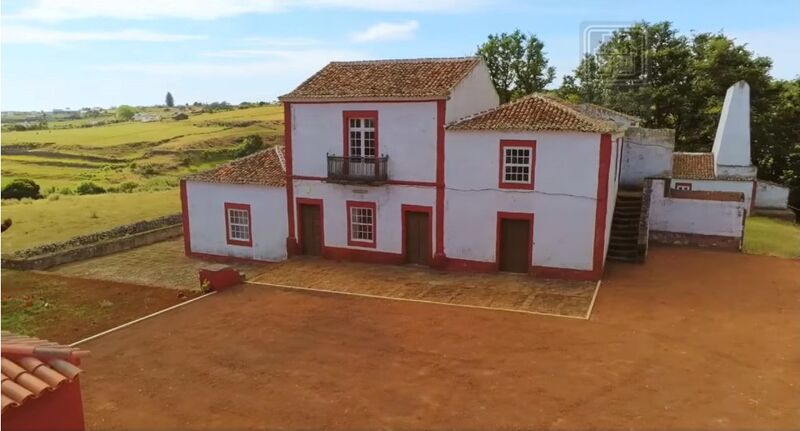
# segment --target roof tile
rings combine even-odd
[[[2,375],[2,409],[4,413],[7,408],[24,406],[26,399],[39,397],[43,392],[56,390],[61,384],[67,381],[72,381],[83,371],[76,366],[80,357],[89,352],[40,339],[15,335],[3,330],[0,340],[2,353],[0,360],[0,371]]]
[[[284,157],[284,146],[279,145],[230,162],[214,169],[187,176],[185,180],[192,181],[214,183],[263,185],[279,187],[284,187],[286,183],[286,173]]]
[[[447,130],[492,130],[515,131],[573,131],[599,133],[606,133],[616,130],[616,125],[612,122],[590,116],[580,111],[570,104],[542,94],[533,94],[517,100],[461,119],[451,123],[447,126]]]
[[[672,174],[673,178],[682,179],[715,179],[714,160],[713,153],[697,153],[677,152],[673,154],[673,163]]]
[[[385,99],[446,98],[457,84],[469,74],[481,61],[479,57],[408,59],[342,62],[331,62],[288,94],[279,98],[284,101],[360,99]]]

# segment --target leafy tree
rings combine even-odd
[[[243,138],[241,142],[241,146],[237,150],[235,156],[238,158],[246,156],[254,153],[264,149],[264,144],[261,136],[257,135],[250,135]]]
[[[37,183],[30,179],[24,178],[17,178],[3,187],[1,194],[2,199],[20,199],[24,198],[39,199],[41,198],[40,187]]]
[[[136,110],[132,107],[128,105],[120,105],[116,111],[116,116],[119,120],[124,121],[128,121],[132,119],[136,113]]]
[[[165,103],[167,107],[174,107],[174,100],[172,94],[169,92],[167,92],[165,100]]]
[[[510,34],[489,35],[487,41],[478,47],[477,54],[483,58],[490,72],[493,83],[502,103],[542,90],[547,85],[552,82],[555,76],[555,69],[549,65],[543,50],[545,45],[534,34],[524,35],[519,29]]]

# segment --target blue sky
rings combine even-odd
[[[790,79],[800,74],[800,4],[797,0],[751,1],[688,1],[470,0],[36,0],[3,0],[0,88],[0,107],[4,110],[31,110],[86,106],[145,105],[163,103],[164,94],[171,90],[177,103],[272,100],[290,90],[330,60],[457,56],[471,55],[488,34],[521,29],[543,39],[550,62],[557,68],[557,82],[577,65],[580,57],[581,24],[586,22],[615,24],[641,20],[653,21],[670,20],[683,32],[722,31],[774,61],[773,76]]]

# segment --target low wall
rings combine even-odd
[[[787,209],[788,207],[789,188],[785,186],[767,181],[762,180],[758,180],[755,201],[755,208],[776,209]]]
[[[675,139],[675,132],[671,129],[650,129],[635,127],[627,129],[625,133],[622,154],[620,178],[620,184],[624,186],[641,186],[647,177],[669,176],[672,171],[672,161]]]
[[[746,213],[745,199],[743,193],[727,192],[687,191],[670,190],[666,179],[649,179],[646,186],[650,191],[650,204],[648,218],[650,234],[649,239],[655,242],[675,244],[741,249]]]
[[[48,244],[17,252],[2,258],[2,264],[4,268],[23,270],[43,269],[62,264],[105,255],[154,243],[179,236],[183,233],[180,214],[178,214],[116,227],[109,230],[75,237],[67,241]]]

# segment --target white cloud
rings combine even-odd
[[[352,60],[370,58],[365,52],[342,50],[329,50],[321,49],[299,50],[292,50],[277,50],[269,51],[265,50],[259,54],[267,58],[263,61],[239,63],[227,62],[218,63],[212,62],[149,63],[122,63],[91,66],[92,70],[112,72],[125,72],[158,75],[216,77],[272,76],[283,77],[292,74],[299,76],[309,75],[316,71],[329,62],[335,60]]]
[[[51,30],[26,26],[6,25],[2,27],[2,44],[48,44],[57,45],[69,42],[92,41],[126,41],[149,42],[169,42],[206,39],[206,36],[198,35],[169,34],[135,29],[103,32],[78,32]]]
[[[369,27],[365,31],[353,34],[350,38],[355,42],[369,42],[391,40],[408,40],[413,38],[419,27],[419,23],[416,20],[406,21],[407,22],[393,23],[381,22]]]
[[[477,8],[487,3],[489,0],[388,0],[374,1],[352,0],[174,0],[163,1],[142,0],[35,0],[31,5],[14,14],[7,14],[7,18],[25,19],[52,22],[87,18],[144,19],[175,18],[201,20],[208,20],[229,17],[251,13],[274,13],[300,9],[332,9],[337,8],[389,12],[458,12]]]

